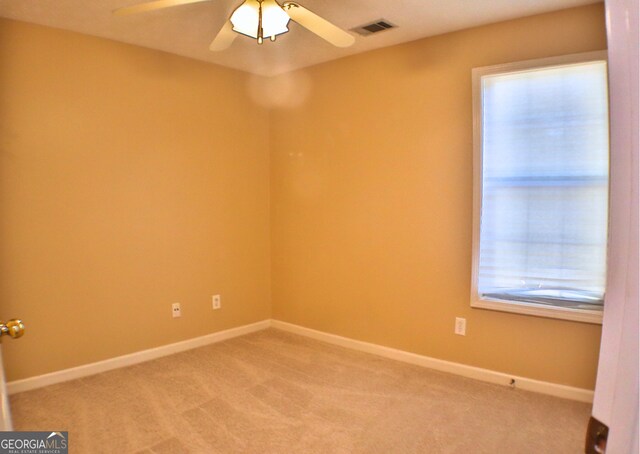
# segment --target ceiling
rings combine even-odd
[[[384,18],[399,27],[366,37],[356,35],[356,43],[350,48],[336,48],[294,23],[290,24],[290,32],[280,36],[275,43],[267,42],[259,47],[254,40],[240,36],[227,51],[214,53],[208,50],[208,46],[240,0],[213,0],[209,2],[186,5],[131,16],[115,17],[110,12],[116,8],[144,2],[144,0],[0,0],[0,16],[106,38],[164,51],[261,75],[273,75],[366,51],[479,25],[597,2],[593,0],[307,0],[298,0],[301,4],[346,30]]]

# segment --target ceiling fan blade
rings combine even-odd
[[[233,42],[239,34],[233,31],[233,26],[231,22],[227,20],[224,25],[210,45],[209,49],[215,52],[224,50],[228,48]]]
[[[113,11],[113,14],[119,16],[140,13],[161,9],[177,6],[208,1],[212,0],[157,0],[150,2],[135,5],[119,8]]]
[[[289,16],[293,20],[309,30],[337,47],[349,47],[355,42],[355,38],[350,34],[295,2],[285,2],[282,6]]]

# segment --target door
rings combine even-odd
[[[611,229],[608,283],[604,309],[603,330],[592,418],[587,436],[586,453],[635,454],[639,453],[638,442],[638,316],[638,246],[638,206],[638,124],[639,120],[638,65],[639,61],[638,38],[638,0],[606,0],[611,116]]]

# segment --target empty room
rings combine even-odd
[[[638,0],[447,1],[311,0],[0,0],[0,454],[128,453],[411,454],[467,453],[634,454],[638,452]]]

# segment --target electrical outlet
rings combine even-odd
[[[221,308],[221,296],[219,295],[213,295],[212,298],[212,306],[213,310],[217,310]]]
[[[455,334],[465,336],[466,334],[466,319],[464,318],[456,317],[455,322],[455,328],[454,330]]]
[[[172,317],[175,318],[181,317],[181,307],[180,303],[173,303],[172,306]]]

